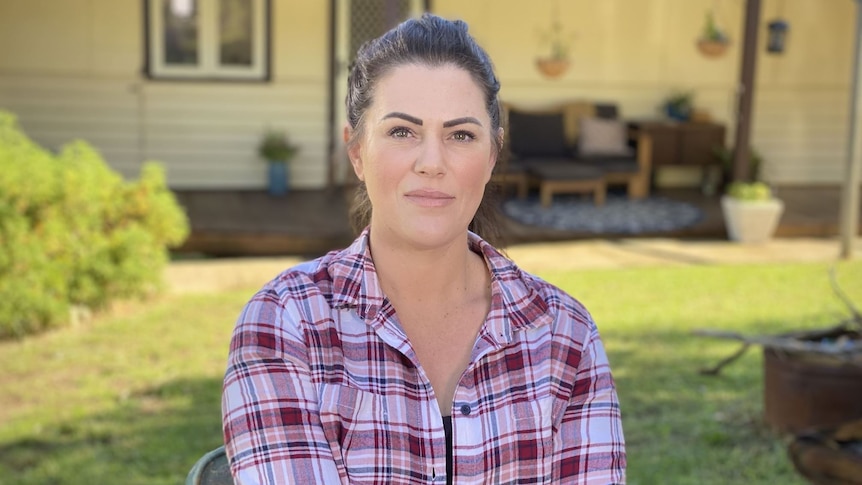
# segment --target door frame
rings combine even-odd
[[[328,101],[327,172],[327,188],[333,188],[340,184],[345,185],[350,178],[350,173],[346,166],[342,134],[343,126],[345,120],[343,104],[344,100],[339,98],[339,84],[346,85],[347,67],[341,59],[346,57],[346,27],[349,20],[349,2],[354,0],[329,0],[329,24]],[[432,12],[432,0],[415,0],[419,12]],[[347,173],[339,174],[341,169],[345,169]]]

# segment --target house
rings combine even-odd
[[[349,175],[340,144],[348,59],[362,41],[403,18],[428,9],[443,16],[464,19],[495,62],[506,101],[538,105],[579,98],[617,102],[625,118],[657,118],[662,101],[674,89],[694,92],[696,106],[727,126],[728,142],[732,142],[744,7],[740,0],[271,0],[0,0],[0,108],[16,112],[23,127],[36,141],[53,149],[76,137],[93,143],[117,171],[133,178],[144,160],[157,159],[166,165],[169,185],[176,189],[263,189],[267,171],[255,148],[267,127],[285,129],[302,150],[292,164],[292,185],[297,188],[320,188],[343,180]],[[777,185],[839,185],[843,177],[846,157],[856,1],[764,0],[752,142],[765,157],[764,179]],[[546,79],[535,69],[535,59],[551,50],[548,36],[556,24],[572,66],[560,78]],[[719,58],[704,57],[695,47],[709,11],[731,39],[729,50]],[[766,22],[780,16],[791,25],[787,48],[782,55],[766,54]],[[697,175],[679,167],[656,174],[659,185],[693,184]]]

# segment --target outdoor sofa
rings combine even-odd
[[[518,196],[524,198],[531,187],[538,186],[542,205],[549,206],[555,193],[592,193],[597,206],[604,203],[607,185],[626,184],[628,197],[634,199],[648,197],[650,188],[652,147],[649,135],[628,126],[619,116],[616,104],[573,101],[542,109],[528,109],[508,103],[503,104],[503,114],[506,127],[506,142],[497,181],[504,184],[515,184],[518,188]]]

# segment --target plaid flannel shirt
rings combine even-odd
[[[369,253],[367,229],[350,247],[289,269],[262,288],[243,309],[232,337],[222,400],[224,439],[234,478],[241,484],[421,484],[446,482],[446,449],[442,417],[433,391],[380,285]],[[626,460],[619,405],[608,362],[594,322],[582,305],[559,289],[522,271],[478,236],[469,233],[470,248],[483,256],[492,275],[491,308],[475,342],[470,362],[455,391],[452,415],[455,484],[521,483],[624,484]]]

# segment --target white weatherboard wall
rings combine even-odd
[[[144,60],[142,3],[138,0],[0,0],[0,82],[0,107],[18,114],[20,124],[34,140],[54,150],[74,138],[83,138],[95,145],[113,167],[128,177],[135,177],[143,160],[155,159],[167,167],[169,184],[175,188],[263,188],[266,183],[266,164],[256,156],[256,146],[267,126],[285,129],[302,150],[292,164],[293,187],[322,187],[326,181],[328,18],[328,2],[273,1],[272,82],[176,82],[147,80],[141,73]]]
[[[24,128],[37,141],[53,149],[74,138],[85,138],[101,150],[110,164],[129,177],[135,177],[143,160],[156,159],[166,164],[170,185],[175,188],[264,188],[266,166],[256,155],[256,144],[267,125],[286,129],[302,150],[292,165],[294,187],[323,187],[327,181],[328,35],[328,0],[273,0],[272,82],[172,82],[147,80],[143,75],[143,0],[0,0],[0,107],[15,112]],[[494,60],[502,83],[504,100],[523,105],[547,105],[564,100],[581,99],[617,102],[625,118],[656,118],[662,99],[674,89],[693,90],[697,106],[728,126],[728,144],[733,141],[736,88],[739,72],[744,0],[432,0],[433,11],[444,16],[464,19]],[[837,184],[841,182],[848,138],[849,95],[856,0],[763,0],[752,144],[765,156],[764,178],[778,184]],[[545,51],[540,32],[549,28],[555,2],[564,32],[570,36],[572,68],[556,81],[542,78],[533,66],[534,58]],[[711,6],[734,43],[721,59],[704,59],[693,46]],[[765,52],[766,23],[777,15],[780,7],[791,28],[787,53],[772,57]],[[693,183],[696,174],[663,169],[660,182]]]

